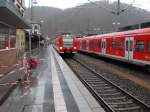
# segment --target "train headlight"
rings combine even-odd
[[[62,48],[64,47],[59,47],[60,50],[64,49]]]
[[[76,50],[77,48],[78,47],[74,47],[72,48]]]

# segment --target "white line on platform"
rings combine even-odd
[[[58,54],[54,49],[52,49],[56,57],[56,59],[62,71],[63,75],[70,90],[78,107],[80,112],[105,112],[105,111],[98,103],[88,90],[86,88],[80,81],[69,67],[64,61]]]
[[[53,90],[54,98],[55,108],[55,112],[67,112],[66,104],[64,98],[60,83],[58,75],[56,68],[56,66],[54,62],[54,57],[52,52],[50,50],[51,56],[51,65],[52,69],[51,67],[52,72],[52,76]]]

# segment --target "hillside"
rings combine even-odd
[[[113,14],[106,10],[115,11],[115,9],[116,3],[114,3],[108,4],[110,3],[103,1],[99,1],[101,2],[97,2],[98,6],[102,6],[106,8],[99,8],[96,6],[90,3],[85,4],[80,6],[63,10],[57,8],[49,7],[34,7],[34,20],[40,21],[41,19],[44,20],[43,27],[44,34],[52,35],[59,32],[67,32],[84,33],[91,32],[95,33],[104,32],[111,32],[117,30],[118,27],[135,24],[143,22],[148,21],[150,20],[150,12],[147,11],[139,8],[133,7],[131,5],[131,7],[126,4],[121,4],[121,8],[123,9],[127,7],[128,7],[127,10],[120,15],[118,16]],[[30,17],[30,12],[28,9],[26,12],[26,16],[25,16],[28,20]],[[115,25],[111,24],[114,22],[117,23],[117,22],[121,23],[119,25]]]

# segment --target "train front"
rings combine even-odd
[[[73,35],[68,34],[66,35],[62,35],[63,46],[61,48],[64,53],[64,54],[75,55],[73,54],[77,53],[77,38]]]

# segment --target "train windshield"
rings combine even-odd
[[[63,42],[65,47],[72,47],[73,43],[73,41],[74,35],[65,35],[61,36],[63,37]]]
[[[72,35],[65,35],[61,36],[63,37],[63,42],[67,42],[72,43],[73,41],[74,36]]]

